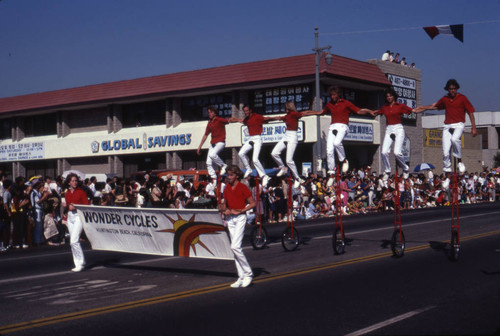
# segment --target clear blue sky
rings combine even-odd
[[[386,49],[397,51],[422,70],[422,96],[424,105],[433,103],[445,93],[443,87],[447,79],[456,78],[461,85],[461,92],[467,95],[478,111],[500,111],[500,0],[443,0],[396,1],[362,0],[344,1],[322,0],[295,1],[267,0],[240,1],[236,0],[191,1],[139,0],[0,0],[0,97],[5,97],[171,73],[311,53],[314,46],[314,27],[319,26],[321,46],[330,44],[334,54],[361,60],[379,58]],[[449,36],[439,35],[432,41],[422,29],[396,29],[464,23],[464,44]],[[333,34],[340,32],[387,30],[391,31],[351,34]],[[468,24],[496,20],[490,23]]]

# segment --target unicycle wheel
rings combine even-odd
[[[404,233],[400,230],[398,229],[393,232],[391,243],[391,247],[393,254],[394,257],[401,257],[404,255],[405,245],[405,240]]]
[[[251,239],[251,243],[254,249],[262,249],[266,247],[268,240],[268,236],[267,231],[264,226],[255,225],[252,229],[250,235]]]
[[[458,261],[460,246],[458,240],[458,232],[455,230],[452,231],[451,240],[451,259],[454,261]]]
[[[285,230],[282,234],[282,244],[283,248],[287,251],[293,251],[298,248],[299,242],[299,236],[298,231],[294,228],[290,228],[290,227],[285,229]]]
[[[334,252],[337,255],[343,254],[345,251],[345,244],[346,246],[345,239],[345,234],[341,228],[339,227],[340,228],[336,228],[335,233],[332,240]]]

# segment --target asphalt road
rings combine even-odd
[[[404,258],[393,258],[389,243],[393,230],[393,213],[344,217],[344,226],[348,243],[344,255],[333,255],[331,240],[333,218],[295,223],[301,237],[301,244],[295,252],[285,252],[281,246],[280,235],[284,228],[284,223],[268,226],[272,244],[260,251],[246,246],[245,251],[257,277],[250,288],[229,289],[236,276],[233,261],[165,257],[90,250],[90,245],[85,248],[89,270],[81,273],[72,273],[71,253],[68,246],[9,251],[0,255],[0,335],[131,335],[144,334],[167,335],[361,335],[370,334],[405,335],[482,334],[491,335],[500,333],[500,202],[460,207],[461,250],[458,262],[449,260],[450,208],[415,210],[403,213],[403,228],[407,242]]]

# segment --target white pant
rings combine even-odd
[[[461,137],[463,133],[464,129],[464,125],[463,121],[458,123],[450,124],[445,124],[443,130],[442,142],[443,154],[443,163],[444,169],[451,169],[451,159],[450,150],[451,148],[454,157],[461,159]],[[453,136],[450,131],[450,127],[454,129]]]
[[[244,143],[240,150],[238,154],[243,164],[247,170],[252,170],[248,159],[247,154],[252,148],[253,143],[253,150],[252,161],[258,173],[259,177],[263,177],[265,175],[265,171],[259,159],[259,157],[262,145],[262,139],[261,135],[255,135],[250,137],[248,141]]]
[[[291,131],[287,130],[283,139],[278,142],[273,149],[271,154],[274,160],[281,170],[284,166],[283,162],[280,156],[281,152],[286,148],[286,161],[287,165],[290,169],[294,178],[299,179],[300,177],[298,173],[297,168],[293,159],[294,153],[298,144],[297,131]]]
[[[253,277],[253,273],[251,268],[243,252],[242,245],[242,240],[243,240],[246,221],[246,214],[241,214],[239,215],[232,215],[227,217],[227,223],[231,241],[231,249],[233,252],[235,258],[235,262],[239,278],[242,279],[245,277]]]
[[[327,162],[329,170],[335,170],[335,150],[337,153],[338,161],[340,162],[344,161],[346,157],[344,148],[342,143],[345,136],[349,133],[349,129],[348,125],[341,123],[335,123],[330,125],[328,134],[327,143]],[[335,135],[333,131],[337,131]]]
[[[404,128],[402,124],[398,124],[394,125],[387,125],[381,154],[382,160],[384,164],[386,173],[391,173],[391,166],[389,157],[391,148],[393,141],[391,137],[392,133],[395,135],[394,148],[394,154],[399,165],[404,171],[408,171],[409,169],[408,165],[405,162],[403,157],[402,150],[405,134]]]
[[[218,154],[225,148],[225,143],[223,142],[219,142],[215,144],[210,144],[207,157],[206,163],[208,172],[212,179],[217,179],[217,176],[215,170],[213,166],[213,163],[217,164],[220,167],[224,166],[224,162],[223,161],[219,156]]]
[[[82,248],[80,244],[80,237],[83,227],[79,217],[76,211],[68,211],[67,223],[68,229],[70,236],[70,244],[74,262],[75,267],[81,267],[85,266],[85,261],[84,254]]]

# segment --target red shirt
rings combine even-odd
[[[335,104],[331,102],[328,103],[323,110],[323,114],[327,112],[331,114],[331,124],[340,123],[348,125],[349,121],[349,114],[356,113],[361,109],[348,101],[343,99],[339,99]]]
[[[387,121],[387,125],[392,125],[401,124],[402,122],[402,117],[401,119],[402,114],[408,114],[412,113],[412,109],[406,105],[405,104],[397,103],[397,102],[392,105],[388,104],[385,105],[376,113],[385,115]]]
[[[303,113],[295,111],[288,111],[286,115],[281,117],[280,116],[280,120],[284,120],[286,125],[286,129],[292,131],[297,131],[298,129],[298,121],[303,115]]]
[[[261,115],[257,113],[253,113],[249,116],[251,117],[246,117],[243,121],[244,124],[248,127],[248,131],[250,136],[258,135],[262,134],[263,129],[263,125],[265,122],[265,118]]]
[[[224,190],[224,198],[226,202],[226,207],[229,209],[244,209],[247,203],[246,200],[252,195],[250,190],[244,183],[238,182],[235,188],[228,184]]]
[[[66,203],[67,205],[72,204],[76,204],[87,205],[89,204],[88,200],[87,195],[81,188],[77,188],[72,193],[71,190],[70,190],[65,193],[65,197]]]
[[[454,99],[451,99],[448,95],[443,97],[436,103],[436,107],[440,110],[445,109],[445,117],[444,124],[451,124],[461,122],[465,122],[465,112],[472,113],[476,110],[474,108],[467,98],[467,97],[459,93],[458,92]]]
[[[216,116],[213,119],[209,120],[209,121],[206,128],[205,135],[212,134],[211,143],[211,144],[215,144],[219,142],[225,142],[226,136],[225,125],[229,123],[227,119]]]

